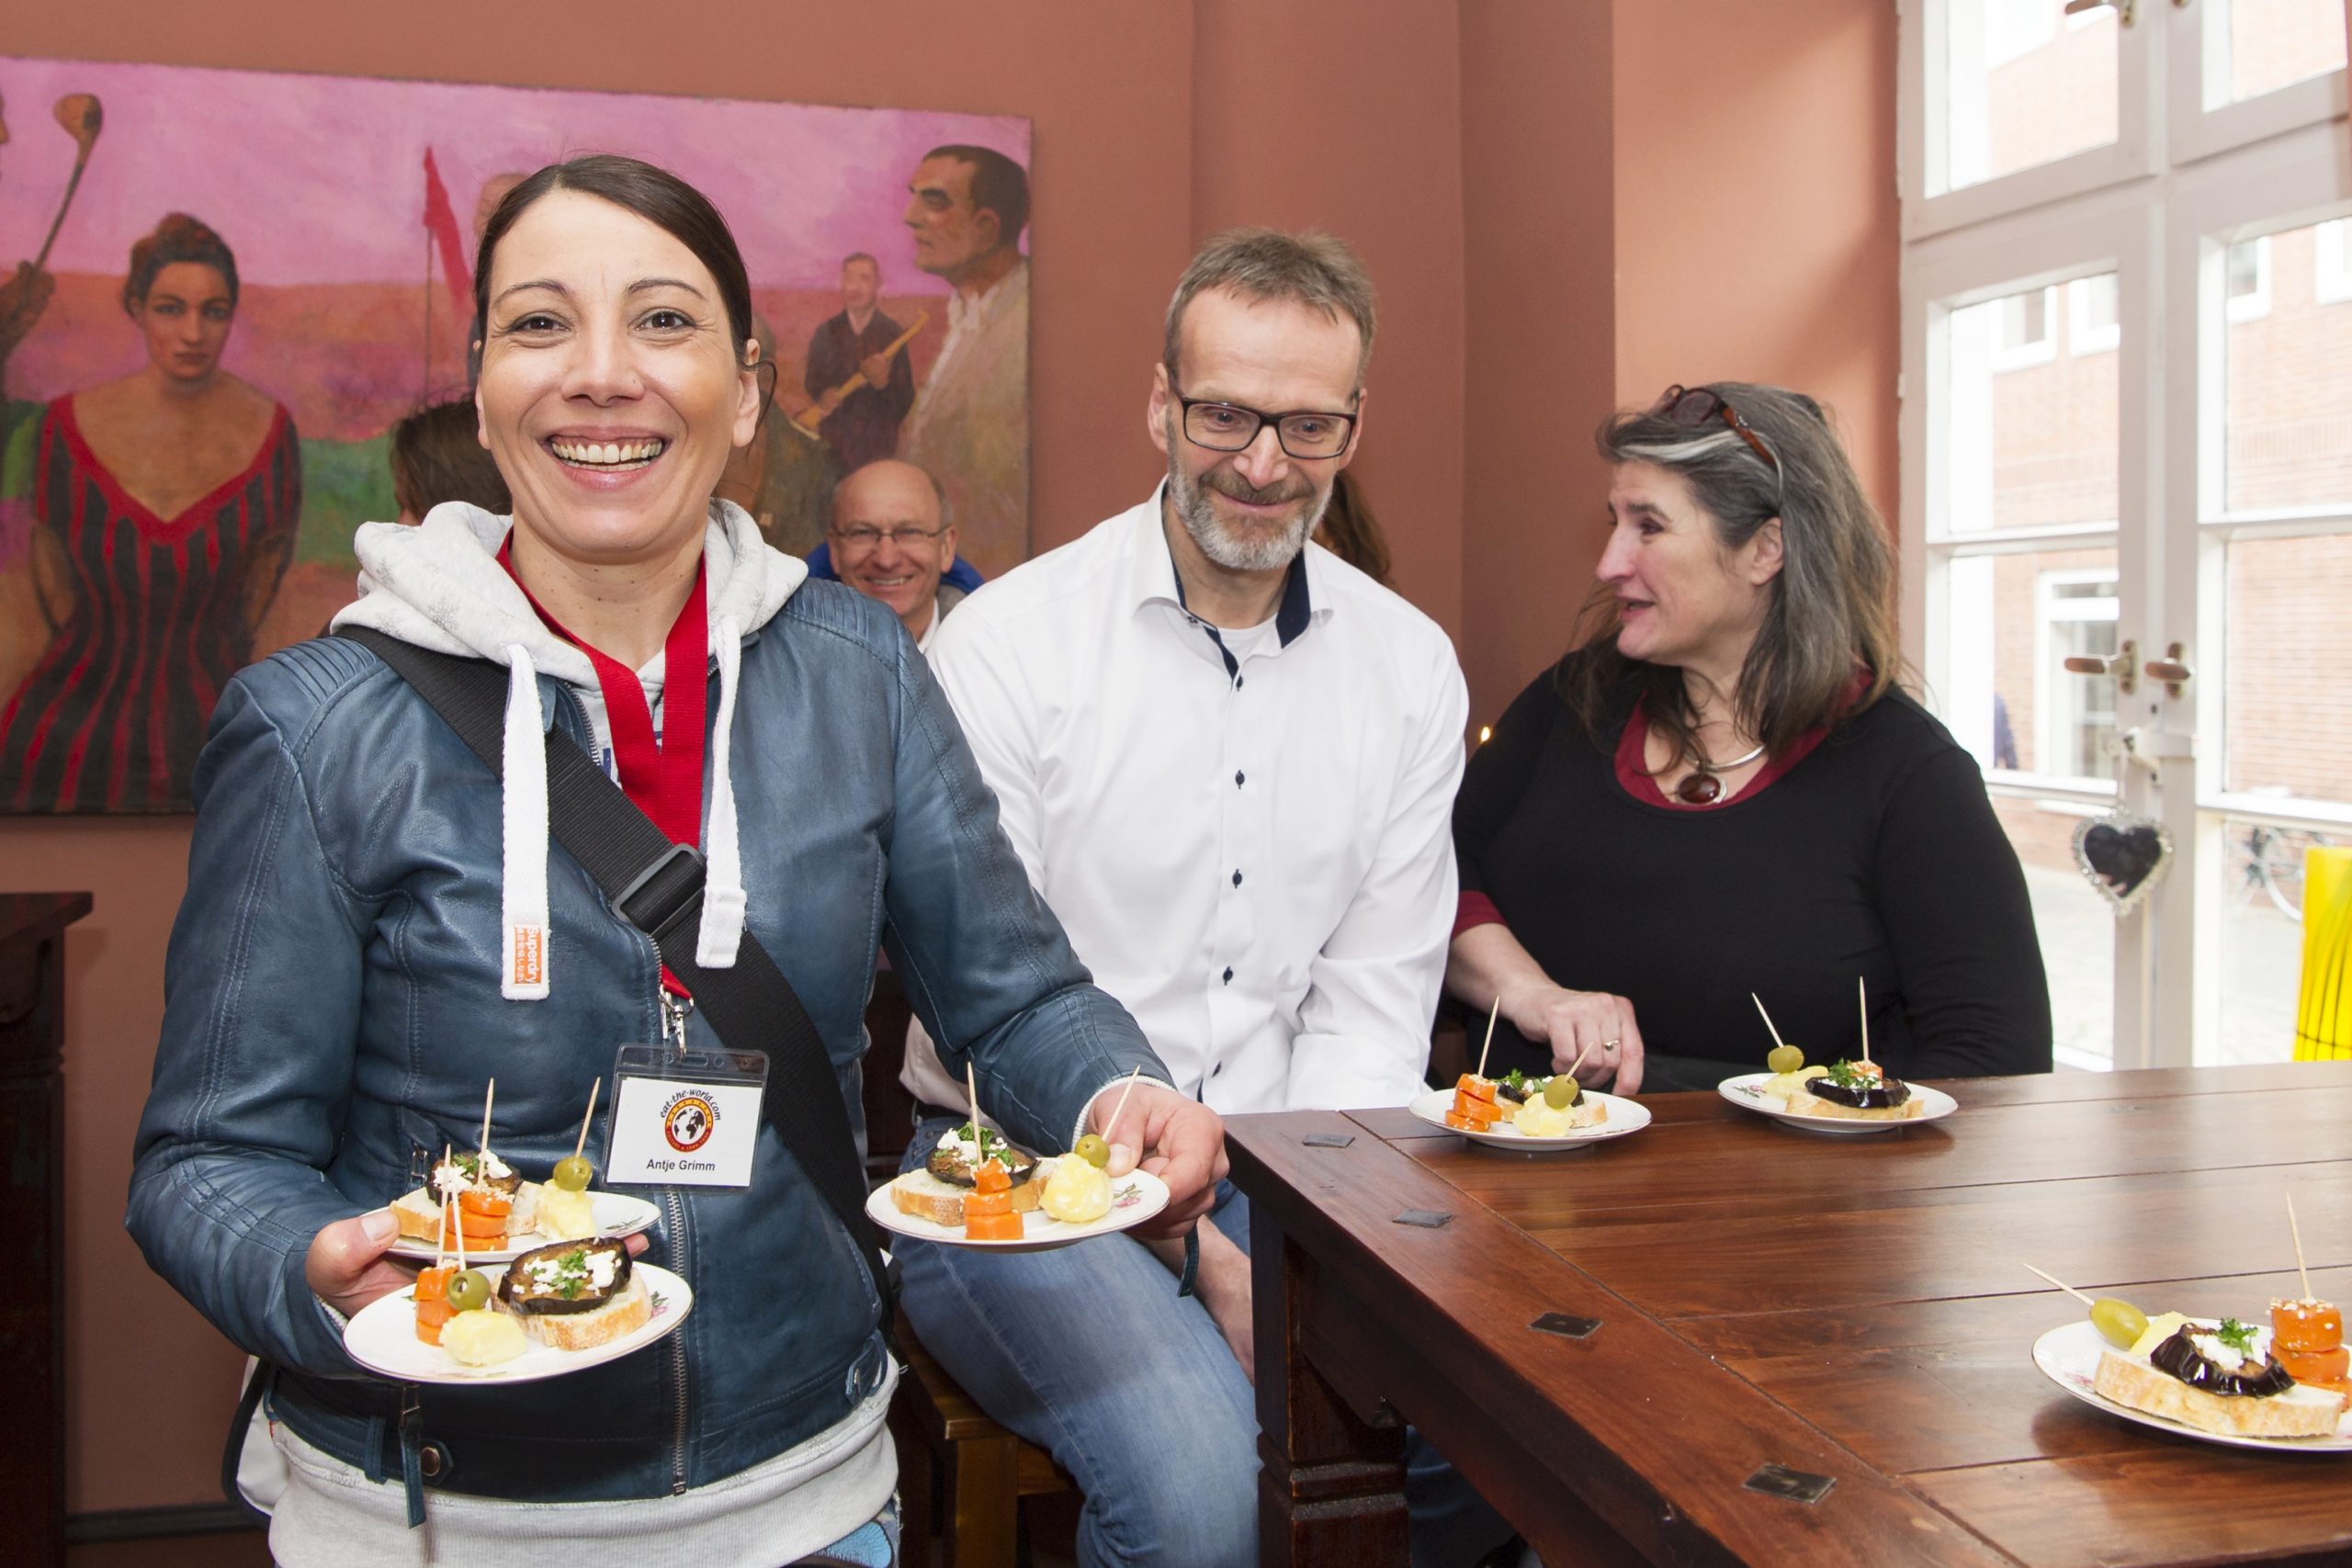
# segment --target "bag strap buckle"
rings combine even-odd
[[[614,908],[622,917],[651,937],[658,949],[701,894],[705,881],[705,862],[695,845],[675,842],[632,878],[613,899]]]

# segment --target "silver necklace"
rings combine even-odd
[[[1762,743],[1737,758],[1723,761],[1711,761],[1702,755],[1694,756],[1692,772],[1677,785],[1676,795],[1683,803],[1693,805],[1711,804],[1724,794],[1722,781],[1717,775],[1741,768],[1763,757],[1767,749]]]

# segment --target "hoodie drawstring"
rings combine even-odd
[[[528,651],[518,642],[505,645],[510,672],[503,735],[502,925],[501,994],[509,1000],[538,1000],[548,997],[549,895],[548,886],[548,803],[544,728],[535,668]]]
[[[735,964],[746,918],[747,896],[743,884],[738,818],[730,775],[731,733],[740,672],[741,632],[731,617],[721,617],[712,628],[719,677],[719,700],[715,723],[715,753],[710,810],[706,831],[706,885],[695,962],[706,968],[731,968]]]

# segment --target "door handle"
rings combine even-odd
[[[2134,692],[2136,681],[2137,646],[2134,640],[2127,639],[2120,646],[2116,655],[2107,659],[2091,656],[2071,656],[2064,659],[2064,666],[2069,672],[2096,676],[2109,676],[2117,680],[2119,692],[2127,695]],[[2179,650],[2177,644],[2173,651],[2176,657]]]
[[[2164,683],[2169,696],[2177,698],[2181,695],[2184,684],[2193,677],[2193,670],[2183,661],[2184,645],[2177,641],[2167,646],[2165,659],[2148,661],[2143,669],[2148,678]]]

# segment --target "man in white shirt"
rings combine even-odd
[[[1353,254],[1331,237],[1242,230],[1210,242],[1176,290],[1146,419],[1169,476],[1152,499],[981,589],[942,630],[931,655],[1032,879],[1101,985],[1133,1011],[1181,1089],[1223,1112],[1402,1104],[1420,1089],[1456,888],[1449,816],[1463,762],[1467,696],[1448,637],[1405,601],[1307,540],[1358,438],[1374,324],[1373,290]],[[1084,1490],[1080,1561],[1202,1567],[1255,1562],[1256,1456],[1246,1201],[1227,1193],[1200,1239],[1196,1298],[1178,1299],[1169,1277],[1182,1255],[1122,1240],[1015,1258],[919,1244],[903,1247],[908,1314],[923,1342],[992,1416],[1053,1452]],[[921,1036],[910,1040],[906,1081],[920,1103],[949,1111],[964,1100]],[[920,1160],[951,1122],[924,1121],[910,1160]]]
[[[1029,214],[1028,177],[1019,163],[988,147],[954,144],[932,149],[911,176],[904,220],[912,232],[916,265],[950,284],[946,337],[909,412],[897,454],[940,479],[978,569],[993,575],[1026,555],[1029,520],[1029,267],[1018,246]]]
[[[936,479],[915,465],[896,459],[881,459],[865,465],[841,480],[835,489],[829,536],[830,563],[840,581],[891,607],[922,650],[928,654],[945,615],[966,597],[966,590],[942,579],[956,552],[956,530],[945,514],[945,494]]]

